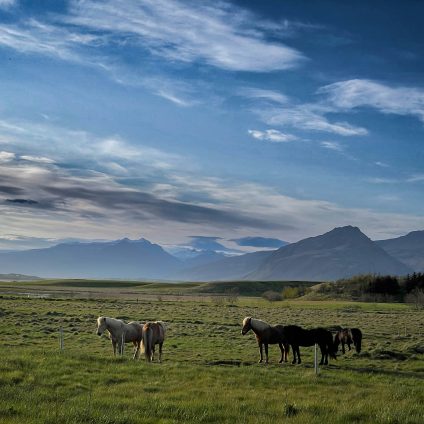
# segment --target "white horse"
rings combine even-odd
[[[97,335],[100,336],[107,330],[109,334],[112,343],[114,355],[116,356],[116,348],[118,345],[118,351],[123,352],[122,340],[126,343],[132,342],[134,346],[134,354],[133,359],[138,358],[140,351],[140,345],[143,338],[143,324],[133,321],[127,324],[123,321],[118,319],[100,316],[97,320]]]
[[[145,355],[147,361],[150,362],[154,360],[155,346],[157,343],[159,346],[159,362],[161,362],[162,356],[162,349],[163,343],[165,339],[166,329],[166,324],[160,320],[155,322],[147,322],[143,327],[143,338],[142,342],[143,348]]]

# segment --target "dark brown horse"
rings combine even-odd
[[[291,345],[293,353],[293,359],[292,363],[296,364],[296,358],[299,365],[301,362],[299,346],[312,346],[315,344],[319,345],[321,353],[321,358],[320,365],[328,365],[328,355],[335,359],[336,359],[334,351],[333,340],[331,332],[323,328],[318,328],[307,330],[295,325],[283,326],[282,332],[283,340],[290,345]]]
[[[347,329],[342,329],[337,332],[334,338],[334,351],[337,352],[340,344],[342,345],[342,353],[345,354],[345,345],[347,344],[349,351],[351,350],[351,344],[353,344],[357,353],[361,353],[362,337],[362,333],[360,329],[356,328],[349,329],[345,328]]]
[[[155,346],[157,343],[159,346],[159,363],[162,359],[162,347],[165,339],[166,329],[165,323],[161,321],[154,322],[148,322],[144,324],[143,329],[143,335],[142,344],[147,362],[151,362],[154,360]]]
[[[281,325],[272,326],[263,321],[249,317],[243,319],[243,326],[241,332],[244,336],[250,329],[254,332],[258,343],[260,354],[260,359],[259,363],[263,362],[263,346],[265,349],[265,363],[268,363],[268,344],[278,344],[281,352],[281,358],[278,363],[287,362],[288,359],[289,345],[282,340],[282,332],[283,326]]]

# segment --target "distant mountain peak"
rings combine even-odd
[[[332,230],[327,233],[330,233],[334,232],[337,233],[356,234],[363,234],[361,230],[357,226],[347,225],[348,226],[336,227]]]

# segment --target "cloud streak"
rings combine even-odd
[[[418,88],[404,87],[392,87],[375,81],[364,79],[352,79],[331,84],[320,88],[318,92],[327,96],[326,100],[333,106],[341,110],[349,110],[364,107],[369,107],[386,114],[407,115],[415,116],[424,123],[424,90]]]
[[[258,140],[265,141],[273,143],[291,142],[299,139],[297,137],[291,134],[286,134],[274,129],[269,129],[264,131],[256,130],[248,130],[249,135],[254,138]]]
[[[267,41],[265,31],[251,24],[258,20],[253,14],[225,3],[217,2],[213,6],[200,3],[185,3],[173,0],[147,0],[137,1],[109,0],[99,3],[91,0],[71,1],[70,16],[66,17],[66,22],[93,30],[107,33],[124,35],[129,40],[146,48],[153,54],[172,61],[191,63],[204,63],[224,70],[237,71],[266,72],[293,68],[300,65],[304,58],[300,52],[281,43]]]

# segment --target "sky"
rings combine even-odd
[[[59,240],[100,240],[143,237],[155,243],[174,245],[189,243],[193,236],[215,237],[228,246],[241,237],[266,237],[292,242],[345,225],[359,226],[371,239],[391,238],[424,228],[423,197],[424,173],[424,29],[422,25],[423,1],[283,1],[75,0],[0,0],[0,248],[43,247]]]

